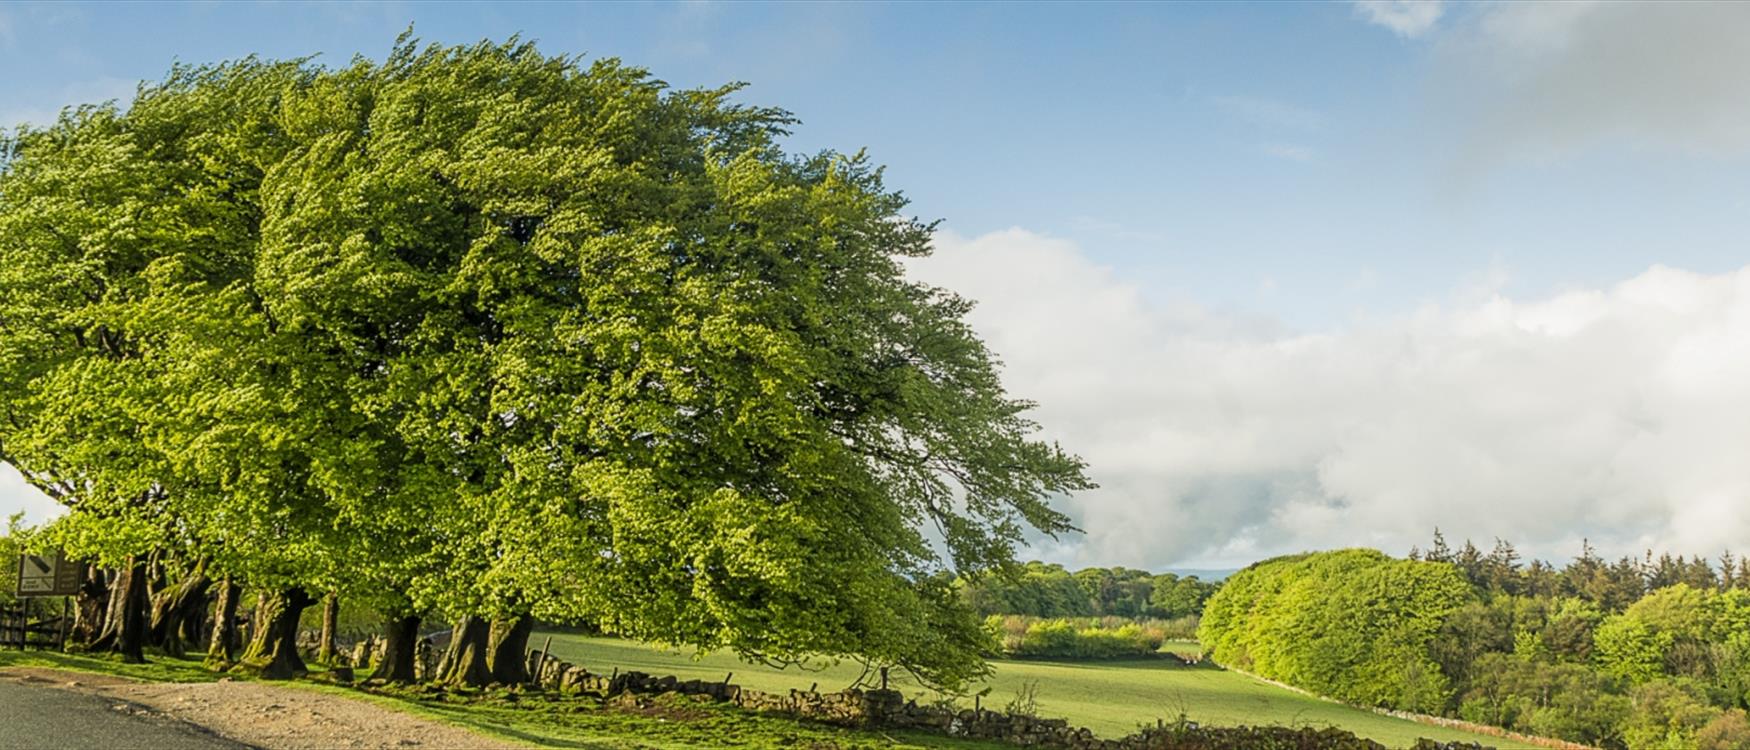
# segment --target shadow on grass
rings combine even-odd
[[[212,682],[225,675],[208,670],[201,661],[149,653],[147,663],[129,664],[104,654],[63,653],[52,651],[0,651],[0,667],[35,667],[114,676],[143,681],[185,683]]]
[[[322,665],[312,664],[311,680],[271,681],[274,685],[365,701],[382,708],[474,731],[485,737],[532,746],[594,750],[659,750],[728,745],[756,749],[820,746],[867,750],[883,748],[955,748],[965,750],[988,750],[1002,746],[989,743],[907,732],[862,731],[785,717],[751,713],[723,704],[693,704],[625,709],[582,697],[560,697],[539,692],[513,694],[477,692],[427,694],[412,690],[368,688],[325,680]],[[152,655],[146,664],[127,664],[101,655],[0,651],[0,667],[42,668],[152,682],[200,683],[227,678],[253,682],[261,680],[210,671],[201,660]]]

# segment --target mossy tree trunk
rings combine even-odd
[[[227,575],[218,585],[217,600],[214,605],[213,625],[208,644],[207,662],[210,666],[221,667],[229,664],[236,659],[239,636],[236,614],[242,590]]]
[[[336,633],[339,610],[339,601],[337,593],[331,591],[324,597],[323,604],[321,633],[319,638],[317,660],[326,664],[331,664],[335,661],[336,643]]]
[[[257,632],[265,623],[268,592],[264,591],[258,591],[254,605],[244,623],[244,642],[253,641]]]
[[[191,597],[186,604],[185,609],[179,620],[179,629],[178,636],[188,647],[198,650],[202,648],[209,633],[207,625],[208,610],[214,599],[209,578],[207,589],[199,597]]]
[[[408,684],[416,681],[416,648],[419,637],[420,616],[401,613],[385,613],[385,641],[383,655],[370,679],[394,683]]]
[[[207,591],[211,585],[211,579],[206,575],[204,562],[175,585],[160,589],[151,601],[151,616],[147,632],[147,644],[163,649],[167,655],[180,657],[185,654],[189,643],[184,641],[185,631],[182,623],[187,619],[202,619],[204,612]],[[192,642],[198,646],[198,636]]]
[[[527,644],[534,625],[534,619],[526,615],[492,620],[488,640],[488,659],[492,682],[508,685],[519,685],[529,682],[526,661]]]
[[[103,631],[91,644],[91,650],[118,653],[126,663],[144,663],[143,650],[147,626],[147,561],[142,555],[128,558],[111,587]]]
[[[297,651],[296,642],[302,612],[316,602],[299,586],[265,593],[257,612],[253,635],[239,662],[268,679],[290,679],[307,673],[307,668]]]
[[[75,596],[74,621],[70,638],[71,642],[88,647],[100,637],[104,629],[111,587],[109,571],[93,566],[88,566]]]
[[[484,686],[491,683],[492,673],[488,662],[489,624],[486,620],[472,616],[464,616],[455,626],[448,650],[443,660],[446,669],[439,677],[439,681],[454,685]]]

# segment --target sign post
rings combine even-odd
[[[63,554],[57,551],[51,556],[21,555],[16,592],[19,597],[38,597],[71,596],[77,593],[83,571],[83,564],[66,560]]]

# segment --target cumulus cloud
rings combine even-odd
[[[1561,3],[1501,3],[1487,6],[1439,40],[1433,89],[1450,117],[1469,125],[1472,146],[1465,159],[1510,157],[1557,158],[1603,141],[1713,155],[1750,155],[1750,44],[1750,3],[1633,3],[1565,2]]]
[[[1442,17],[1444,10],[1441,0],[1354,0],[1354,6],[1358,15],[1370,23],[1388,28],[1403,37],[1414,38],[1427,33]]]
[[[1607,553],[1631,554],[1648,547],[1711,555],[1750,537],[1750,462],[1743,459],[1750,421],[1722,416],[1750,413],[1750,270],[1711,276],[1658,267],[1611,287],[1522,301],[1492,294],[1338,332],[1295,333],[1191,306],[1155,306],[1115,271],[1092,263],[1074,244],[1016,229],[972,238],[942,233],[935,256],[912,264],[913,275],[980,301],[971,320],[1006,363],[1006,381],[1015,395],[1037,400],[1048,435],[1087,458],[1101,489],[1063,502],[1087,535],[1040,551],[1068,562],[1159,567],[1179,563],[1239,563],[1282,552],[1356,545],[1376,546],[1400,554],[1439,526],[1451,538],[1509,538],[1524,550],[1550,559],[1572,556],[1585,536]]]
[[[1176,564],[1235,564],[1285,552],[1363,544],[1401,553],[1439,527],[1452,539],[1508,537],[1530,554],[1558,560],[1576,552],[1583,537],[1610,554],[1635,554],[1646,548],[1711,555],[1750,538],[1750,422],[1740,417],[1750,412],[1750,268],[1711,276],[1657,266],[1609,287],[1523,300],[1487,291],[1336,331],[1299,333],[1270,321],[1151,300],[1118,272],[1093,262],[1073,243],[1014,229],[970,238],[942,232],[935,256],[910,262],[911,274],[979,301],[970,320],[1005,362],[1005,379],[1014,395],[1036,400],[1047,435],[1087,458],[1101,488],[1061,502],[1087,534],[1040,546],[1037,553],[1066,562],[1161,567]],[[56,507],[0,465],[0,515],[23,510],[36,522],[54,515]]]

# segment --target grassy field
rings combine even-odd
[[[1418,737],[1478,742],[1502,748],[1510,744],[1500,738],[1415,723],[1324,701],[1211,667],[1187,667],[1169,659],[1093,663],[999,661],[982,705],[999,710],[1027,684],[1035,685],[1039,715],[1065,717],[1106,737],[1121,736],[1158,719],[1172,720],[1181,715],[1208,725],[1333,725],[1393,747],[1407,746]],[[633,670],[659,675],[720,680],[733,671],[735,683],[768,692],[819,686],[822,691],[848,687],[862,669],[849,662],[813,670],[780,670],[744,663],[731,654],[711,654],[695,661],[691,654],[659,651],[641,644],[611,639],[540,633],[531,642],[537,648],[551,635],[554,656],[596,671]],[[923,694],[916,686],[897,685],[910,694]]]
[[[1184,658],[1195,658],[1203,655],[1203,647],[1198,641],[1192,640],[1173,639],[1165,641],[1159,650],[1163,652],[1176,654]]]
[[[588,698],[518,693],[502,690],[431,690],[420,688],[369,690],[311,681],[278,683],[291,688],[342,695],[395,710],[461,725],[490,736],[540,747],[587,748],[595,750],[682,750],[731,747],[749,750],[775,750],[781,748],[835,748],[841,750],[1006,750],[1008,746],[911,733],[860,731],[748,712],[671,695],[642,701],[635,705],[615,705]],[[49,652],[0,651],[0,667],[40,667],[105,674],[156,682],[202,682],[223,676],[205,669],[199,661],[152,655],[148,664],[131,665],[105,658]]]
[[[1034,686],[1040,716],[1064,716],[1105,736],[1120,736],[1159,718],[1171,721],[1180,715],[1210,725],[1266,724],[1336,726],[1399,748],[1419,737],[1469,741],[1505,748],[1513,744],[1498,738],[1413,723],[1313,698],[1211,667],[1185,667],[1170,659],[1095,663],[999,661],[982,705],[999,710],[1027,685]],[[491,735],[545,746],[594,748],[789,747],[994,749],[1001,746],[920,735],[861,732],[747,713],[720,706],[674,701],[632,709],[608,707],[591,700],[508,695],[502,692],[450,691],[365,692],[353,688],[302,682],[288,684],[307,689],[340,692],[399,710],[461,724]],[[861,670],[849,662],[808,670],[780,670],[744,663],[730,654],[715,654],[696,660],[688,654],[659,651],[634,642],[552,633],[554,655],[597,671],[624,670],[718,680],[733,672],[733,682],[756,689],[779,692],[794,688],[844,689]],[[42,652],[0,651],[0,666],[41,666],[115,674],[144,680],[184,682],[216,679],[197,661],[154,657],[147,665],[126,665],[100,658]],[[900,683],[895,686],[925,700],[932,697],[916,686]],[[549,633],[532,638],[532,645],[542,645]]]

